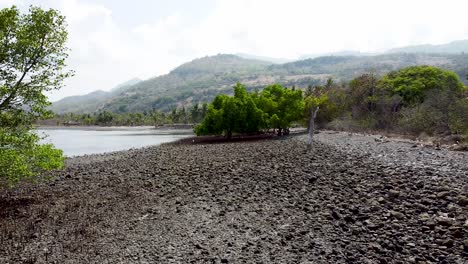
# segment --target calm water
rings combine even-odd
[[[162,144],[160,143],[170,142],[193,135],[191,130],[158,130],[151,128],[109,128],[96,130],[90,129],[38,129],[39,133],[48,137],[43,140],[43,142],[54,144],[58,148],[63,150],[65,155],[70,157],[88,154],[102,153],[129,149]]]

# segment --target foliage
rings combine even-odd
[[[23,128],[7,129],[9,128],[0,128],[0,186],[5,184],[12,186],[16,184],[21,180],[33,180],[42,173],[54,169],[59,169],[63,167],[64,157],[62,151],[54,148],[51,144],[39,144],[40,137],[29,129]]]
[[[173,110],[169,112],[156,111],[144,112],[137,112],[115,113],[108,111],[102,111],[95,113],[85,114],[65,113],[67,114],[58,115],[52,119],[39,122],[40,124],[49,125],[70,125],[93,126],[160,126],[168,124],[191,124],[200,123],[206,115],[208,104],[202,104],[196,103],[191,106],[190,110],[188,110],[184,107],[171,109]]]
[[[328,123],[337,118],[341,116],[345,111],[348,104],[346,96],[343,90],[340,86],[336,84],[332,78],[329,78],[324,86],[308,87],[305,94],[305,102],[304,123],[309,125],[310,112],[320,106],[320,111],[317,113],[316,122],[319,126]]]
[[[268,127],[277,129],[280,136],[283,130],[287,133],[287,129],[290,127],[292,122],[301,120],[304,112],[304,103],[302,94],[302,90],[298,90],[288,89],[278,84],[270,85],[264,88],[256,99],[257,105],[264,113]]]
[[[373,73],[363,74],[352,80],[347,84],[337,84],[333,79],[329,78],[324,85],[308,86],[304,93],[295,87],[288,89],[278,84],[270,85],[261,90],[248,93],[244,86],[237,84],[234,90],[234,96],[220,95],[209,105],[207,116],[195,130],[198,135],[209,134],[225,134],[229,136],[233,133],[243,133],[257,131],[264,129],[274,128],[280,135],[287,132],[291,123],[302,120],[306,124],[312,108],[320,107],[316,120],[318,124],[323,126],[332,122],[334,128],[345,125],[347,129],[384,129],[397,132],[417,134],[423,132],[429,134],[467,133],[468,116],[467,91],[454,73],[429,66],[405,68],[379,78]],[[243,113],[248,109],[250,100],[252,100],[251,109],[255,109],[257,119],[251,118]],[[251,124],[255,124],[249,129],[244,129]]]
[[[396,94],[402,97],[405,106],[409,106],[422,103],[426,97],[427,92],[434,90],[448,90],[454,93],[461,93],[463,89],[463,84],[457,75],[453,72],[430,66],[412,66],[396,71],[391,72],[383,77],[380,81],[379,86],[391,92],[392,95]]]
[[[452,132],[460,134],[468,135],[468,97],[467,97],[457,101],[457,102],[450,106],[448,116],[449,114],[449,121],[448,119],[450,129]]]
[[[0,151],[0,181],[13,185],[24,179],[31,179],[48,170],[60,168],[64,165],[62,151],[54,149],[52,145],[39,143],[40,138],[31,130],[31,125],[35,120],[45,118],[52,114],[46,109],[50,105],[44,93],[61,88],[63,80],[73,74],[64,70],[67,49],[65,45],[67,37],[66,24],[64,18],[55,10],[45,10],[32,6],[27,14],[21,14],[17,8],[13,7],[0,10]]]
[[[0,9],[0,40],[2,44],[0,48],[0,112],[20,111],[31,120],[49,116],[50,112],[46,108],[49,104],[44,92],[59,89],[62,85],[63,80],[72,74],[64,70],[67,49],[65,45],[67,34],[65,21],[63,16],[53,9],[46,11],[36,7],[31,7],[28,14],[20,14],[16,7]],[[27,106],[27,111],[23,108]]]
[[[196,135],[219,134],[225,133],[229,139],[233,133],[251,133],[256,132],[264,125],[264,116],[262,111],[257,107],[251,94],[248,93],[245,87],[238,82],[234,88],[234,96],[218,95],[208,107],[207,114],[201,124],[195,127]]]
[[[385,129],[397,132],[417,134],[422,133],[433,134],[460,133],[460,124],[463,124],[463,117],[467,115],[466,109],[460,106],[458,102],[463,96],[463,86],[455,73],[428,66],[418,66],[405,68],[388,74],[379,79],[373,74],[364,74],[350,81],[347,91],[348,96],[345,101],[348,105],[346,110],[340,118],[347,122],[334,122],[334,125],[346,123],[349,128],[357,126],[367,129]],[[350,124],[350,120],[347,111],[350,115],[354,124]]]

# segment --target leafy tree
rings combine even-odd
[[[208,109],[208,102],[207,104],[206,102],[202,104],[201,115],[201,119],[204,119],[207,113]]]
[[[98,114],[96,118],[96,125],[102,125],[107,126],[112,125],[112,121],[114,120],[114,116],[115,116],[112,112],[104,111]]]
[[[67,35],[65,19],[55,10],[46,10],[36,7],[30,7],[28,14],[21,14],[17,8],[13,7],[0,10],[0,168],[0,182],[12,185],[23,179],[32,179],[45,171],[62,167],[64,158],[61,150],[54,149],[53,146],[47,144],[43,145],[39,144],[40,137],[32,130],[32,124],[35,120],[50,117],[51,113],[46,109],[49,105],[45,92],[61,88],[64,79],[73,73],[65,70],[65,60],[67,56],[67,49],[65,45]]]
[[[159,126],[164,124],[165,122],[166,117],[164,113],[159,111],[154,111],[151,115],[151,117],[155,126]]]
[[[190,117],[192,122],[194,123],[198,123],[200,119],[199,120],[200,115],[200,111],[199,104],[197,103],[195,103],[190,110]]]
[[[350,81],[349,86],[350,100],[353,107],[352,111],[354,116],[359,118],[363,115],[371,114],[370,115],[375,113],[377,106],[377,84],[378,80],[376,76],[372,73],[366,73]]]
[[[400,117],[398,123],[404,131],[415,133],[425,132],[429,134],[443,134],[450,133],[450,114],[451,109],[455,109],[452,105],[462,98],[464,87],[458,76],[453,72],[430,66],[413,66],[389,73],[380,80],[378,85],[391,95],[396,95],[401,97],[401,102],[397,107],[393,106],[393,112],[398,112]],[[460,120],[457,118],[451,120]]]
[[[452,132],[455,133],[461,134],[468,135],[468,97],[461,99],[456,102],[449,107],[449,126]]]
[[[207,115],[200,125],[196,126],[195,131],[197,135],[216,134],[220,134],[224,133],[229,140],[233,133],[250,133],[259,131],[263,124],[263,112],[259,109],[257,107],[251,95],[247,92],[246,87],[239,83],[238,82],[234,88],[234,96],[218,95],[208,107]]]
[[[31,121],[51,115],[47,110],[48,102],[44,92],[60,89],[64,79],[70,76],[71,72],[64,71],[67,48],[65,46],[67,35],[65,20],[56,10],[45,10],[35,7],[31,7],[28,14],[20,14],[16,7],[1,9],[0,12],[0,55],[0,112],[21,112],[26,121]]]
[[[447,90],[455,94],[460,94],[463,90],[463,84],[455,73],[450,71],[431,66],[411,66],[400,70],[391,72],[383,77],[379,82],[379,86],[388,91],[393,95],[396,94],[402,97],[404,106],[408,106],[418,104],[423,102],[428,91],[433,90]]]
[[[302,90],[290,90],[278,84],[275,84],[265,87],[257,99],[257,106],[264,112],[268,127],[277,129],[279,135],[286,133],[287,135],[291,123],[302,119],[304,110],[304,103],[302,95]]]
[[[13,129],[1,127],[0,130],[0,185],[7,185],[12,186],[16,184],[21,180],[33,180],[43,173],[53,169],[58,169],[63,167],[64,157],[62,151],[54,148],[51,144],[38,144],[40,137],[35,133],[24,127]]]

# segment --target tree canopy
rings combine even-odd
[[[413,105],[423,102],[428,92],[432,90],[438,90],[442,91],[447,90],[456,93],[462,93],[464,86],[459,77],[453,72],[435,67],[431,66],[412,66],[396,71],[391,72],[383,77],[380,81],[379,86],[394,94],[401,96],[405,105]]]
[[[304,103],[301,90],[291,90],[276,84],[267,87],[261,92],[257,92],[249,93],[244,85],[237,83],[234,87],[234,96],[218,95],[208,107],[207,115],[200,125],[195,128],[196,135],[217,134],[224,134],[229,138],[235,133],[253,133],[265,128],[276,128],[280,134],[288,129],[292,122],[301,120],[304,108]]]
[[[72,72],[66,70],[65,62],[68,50],[65,45],[67,38],[65,18],[54,9],[46,10],[36,7],[30,7],[29,13],[21,14],[17,8],[13,7],[0,10],[0,151],[0,180],[5,180],[11,184],[18,182],[22,178],[28,178],[38,174],[42,171],[61,167],[63,163],[62,151],[54,149],[51,145],[39,145],[40,138],[31,130],[34,120],[49,117],[51,113],[46,109],[50,105],[45,92],[61,88],[64,79],[70,76]]]
[[[279,134],[286,131],[286,133],[292,122],[301,120],[304,112],[304,104],[302,90],[298,90],[288,89],[278,84],[274,84],[264,88],[257,99],[257,105],[265,114],[268,128],[273,128],[278,129]]]
[[[225,133],[229,139],[233,133],[249,133],[256,132],[264,126],[264,116],[262,111],[257,107],[251,93],[248,93],[245,86],[239,83],[234,86],[234,96],[220,95],[216,96],[212,103],[208,107],[207,113],[205,118],[200,125],[196,126],[195,131],[197,135],[216,134],[220,134]]]

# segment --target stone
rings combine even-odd
[[[431,219],[430,215],[427,213],[422,213],[419,217],[420,220],[423,221],[427,221]]]
[[[464,206],[468,205],[468,197],[463,195],[461,195],[457,197],[457,202],[460,206]]]
[[[404,214],[396,211],[390,211],[391,216],[399,220],[400,220],[405,218]]]
[[[438,224],[444,226],[451,226],[453,221],[452,219],[447,217],[439,216],[440,217],[436,217],[435,219]]]
[[[389,197],[394,198],[398,198],[400,196],[400,192],[395,190],[390,190],[388,193]]]
[[[331,214],[334,219],[337,220],[341,219],[341,215],[337,212],[334,210],[333,210]]]
[[[451,193],[447,191],[443,191],[441,192],[440,192],[435,196],[439,199],[441,199],[446,197]]]
[[[454,245],[454,241],[451,239],[445,239],[447,240],[443,240],[441,244],[444,246],[448,247],[446,248],[450,248]]]

